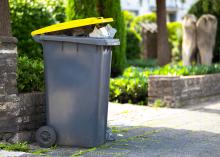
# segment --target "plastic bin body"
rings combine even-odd
[[[120,45],[119,40],[115,39],[78,38],[70,37],[44,36],[39,36],[34,38],[43,45],[45,64],[46,91],[47,117],[47,125],[48,125],[54,128],[57,134],[57,144],[71,146],[94,147],[104,143],[105,141],[105,134],[107,122],[109,87],[109,83],[111,67],[111,47],[115,45]]]

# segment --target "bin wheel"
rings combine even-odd
[[[36,140],[37,142],[41,147],[48,148],[55,144],[56,140],[56,133],[54,129],[52,127],[48,126],[45,126],[41,127],[37,130],[36,135]]]

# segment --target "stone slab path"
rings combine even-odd
[[[88,149],[77,148],[59,147],[53,150],[49,150],[46,154],[47,156],[66,157],[72,156],[97,157],[220,157],[220,103],[215,103],[199,105],[195,107],[190,106],[183,109],[154,108],[143,106],[138,106],[126,104],[111,104],[109,106],[109,118],[108,122],[116,136],[116,141],[107,143],[99,147]],[[7,156],[18,156],[22,157],[35,156],[41,156],[24,153],[0,151],[0,157]],[[37,149],[39,148],[33,145],[33,148]]]

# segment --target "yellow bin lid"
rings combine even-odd
[[[113,18],[94,17],[92,18],[80,19],[67,22],[56,24],[39,29],[32,32],[31,33],[32,37],[33,36],[46,33],[58,31],[68,29],[80,27],[85,26],[91,25],[104,23],[113,22]]]

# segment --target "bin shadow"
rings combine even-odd
[[[138,156],[139,157],[187,157],[216,157],[220,155],[220,151],[219,147],[220,143],[220,134],[210,132],[202,131],[196,131],[186,130],[182,129],[160,128],[141,126],[112,126],[112,131],[116,136],[116,140],[112,142],[108,142],[98,147],[85,149],[86,148],[80,148],[60,147],[53,151],[47,153],[47,155],[54,156],[68,156],[103,157],[113,157],[117,156],[130,157]]]

